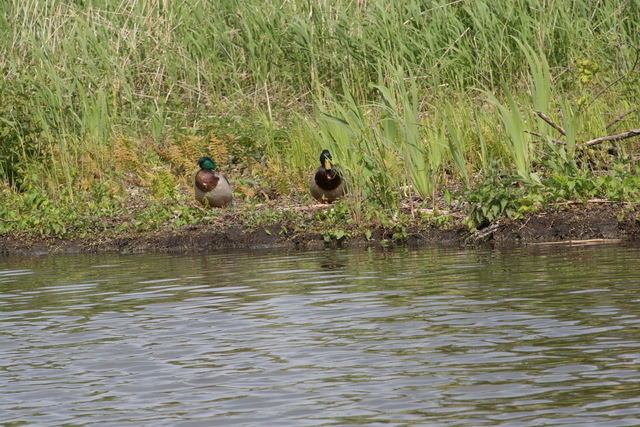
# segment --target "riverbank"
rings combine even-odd
[[[3,44],[0,119],[0,253],[193,252],[238,247],[320,248],[329,245],[458,245],[530,243],[607,238],[636,239],[635,209],[640,197],[640,111],[639,107],[640,35],[632,23],[640,21],[640,9],[625,1],[577,2],[504,2],[487,9],[482,2],[375,2],[319,4],[295,0],[282,2],[188,0],[161,7],[147,0],[127,8],[116,2],[55,2],[11,2],[0,11]],[[205,211],[193,201],[193,175],[200,157],[209,156],[230,181],[238,204],[225,211]],[[348,198],[330,208],[315,208],[307,186],[323,149],[328,149],[349,186]],[[595,203],[573,203],[592,199],[605,199]]]
[[[243,209],[227,209],[207,223],[190,224],[178,227],[168,225],[154,230],[118,232],[120,219],[114,218],[108,229],[95,230],[80,237],[61,238],[31,235],[24,233],[3,233],[0,237],[0,255],[35,255],[61,253],[199,253],[230,248],[272,248],[314,250],[330,247],[372,247],[444,245],[455,246],[541,244],[555,242],[584,243],[613,242],[632,242],[640,239],[640,223],[637,209],[600,201],[583,204],[561,204],[518,219],[502,218],[472,233],[459,212],[449,212],[439,217],[425,217],[424,212],[414,212],[414,219],[410,219],[410,210],[405,207],[406,220],[400,225],[396,223],[359,225],[347,224],[337,229],[334,224],[329,232],[322,219],[336,207],[327,205],[291,206],[280,209],[295,215],[279,215],[271,222],[262,220],[260,224],[248,224]],[[269,204],[253,206],[254,213],[274,209]]]

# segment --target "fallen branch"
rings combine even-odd
[[[550,118],[540,111],[535,111],[533,112],[537,115],[550,125],[557,130],[564,136],[566,136],[566,133],[564,129],[560,126],[554,122]]]
[[[500,222],[498,221],[485,228],[477,231],[465,239],[465,244],[477,243],[481,240],[487,241],[491,238],[493,234],[500,226]]]
[[[631,202],[615,201],[603,199],[589,199],[591,200],[581,201],[574,201],[558,202],[554,204],[559,205],[573,205],[577,204],[596,203],[607,203],[616,204],[635,205],[638,203],[636,202]]]
[[[529,245],[583,245],[606,244],[613,244],[620,243],[623,239],[588,239],[586,240],[570,240],[555,242],[549,242],[529,243]]]
[[[634,129],[620,134],[607,136],[591,140],[577,145],[577,148],[580,148],[594,145],[609,141],[616,141],[640,135],[640,129]]]

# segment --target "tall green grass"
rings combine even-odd
[[[571,158],[579,141],[605,134],[608,120],[636,104],[640,10],[637,0],[517,0],[510,2],[475,2],[377,0],[358,2],[343,0],[314,2],[282,0],[260,1],[208,0],[112,2],[105,0],[71,2],[60,0],[7,0],[0,5],[0,65],[4,77],[0,82],[0,178],[15,190],[34,186],[53,195],[63,189],[71,193],[83,183],[122,179],[114,165],[116,141],[128,139],[145,164],[160,166],[163,160],[154,153],[173,143],[175,134],[228,134],[238,159],[262,158],[262,163],[276,165],[285,180],[303,181],[315,166],[318,150],[329,147],[351,181],[350,201],[357,216],[365,199],[394,210],[402,197],[417,195],[425,201],[441,190],[448,175],[464,187],[494,159],[508,170],[512,163],[523,180],[532,180],[532,163],[545,149],[523,130],[534,130],[552,138],[559,136],[531,112],[543,109],[568,130],[566,151]],[[638,121],[637,113],[626,119]]]

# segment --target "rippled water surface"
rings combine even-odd
[[[507,251],[478,251],[447,249],[399,249],[390,251],[240,252],[201,255],[55,256],[0,259],[0,425],[219,426],[421,425],[438,426],[499,425],[503,426],[574,425],[615,426],[640,425],[640,268],[638,248],[594,246],[556,249],[524,247]]]

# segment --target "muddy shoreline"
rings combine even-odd
[[[640,242],[640,212],[619,206],[604,205],[570,206],[565,209],[540,212],[521,219],[500,219],[473,234],[460,220],[441,229],[416,221],[408,226],[405,239],[394,238],[394,232],[380,227],[372,229],[369,239],[360,233],[352,233],[352,236],[326,241],[322,233],[309,230],[297,231],[290,224],[279,222],[254,228],[245,227],[242,223],[235,221],[208,224],[188,225],[179,229],[169,228],[146,232],[120,234],[116,233],[97,233],[89,237],[64,240],[47,237],[5,234],[0,235],[0,255],[34,255],[60,253],[70,254],[89,253],[202,253],[229,248],[272,248],[314,250],[330,247],[385,247],[403,245],[416,247],[434,245],[456,246],[537,244],[555,242],[594,241],[613,242]]]

